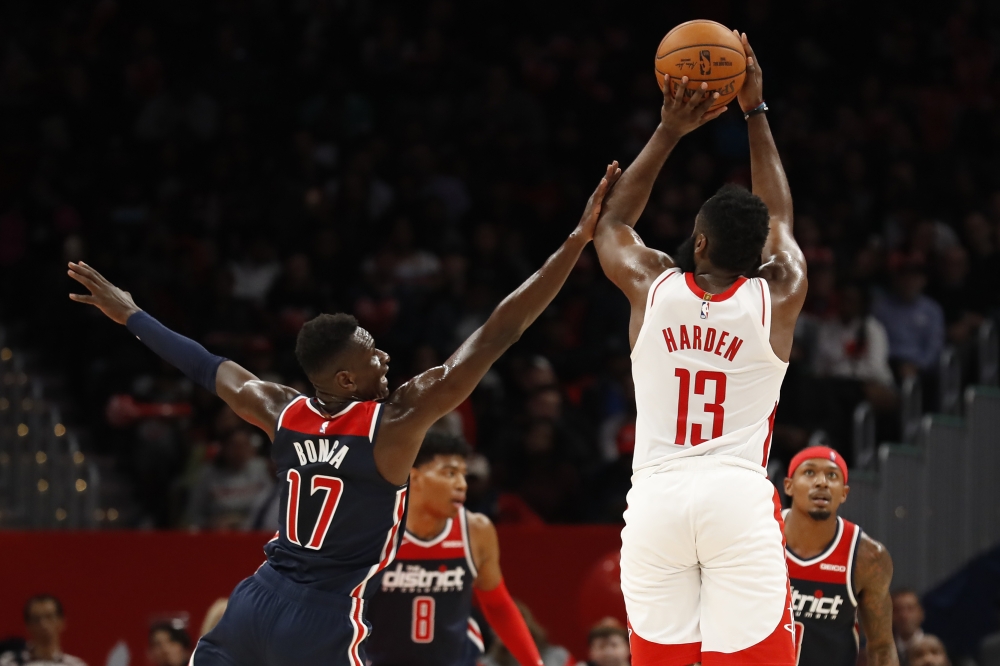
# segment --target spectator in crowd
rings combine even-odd
[[[818,380],[815,393],[804,408],[818,413],[814,426],[823,429],[831,444],[853,462],[850,454],[852,413],[857,404],[866,399],[872,404],[882,423],[891,422],[897,403],[892,371],[889,364],[889,346],[885,327],[868,312],[866,291],[858,284],[846,283],[837,288],[835,295],[835,315],[819,321],[816,327],[813,355],[814,373]]]
[[[907,659],[907,666],[952,666],[944,645],[938,637],[924,633],[918,638],[914,639],[909,648]]]
[[[21,653],[12,650],[0,654],[0,666],[86,666],[85,662],[78,658],[64,653],[61,646],[61,637],[66,625],[62,603],[54,596],[47,594],[40,594],[29,599],[24,606],[23,614],[29,639]]]
[[[630,649],[628,631],[611,617],[595,625],[588,634],[588,650],[589,654],[587,662],[580,662],[579,666],[630,666]]]
[[[217,459],[204,467],[192,491],[188,512],[190,526],[198,528],[221,529],[244,529],[253,510],[261,501],[261,497],[267,495],[274,483],[266,460],[256,454],[261,438],[259,434],[244,427],[239,427],[232,430],[226,435]]]
[[[214,629],[221,619],[228,605],[228,598],[225,597],[215,600],[207,610],[200,631],[200,636],[204,636]]]
[[[148,659],[153,666],[185,666],[188,662],[191,652],[191,640],[180,621],[154,623],[150,628],[148,636]]]
[[[891,277],[891,291],[878,297],[874,306],[874,314],[886,329],[889,345],[889,358],[901,378],[917,376],[931,371],[936,365],[944,345],[945,335],[945,322],[941,306],[923,293],[927,281],[922,260],[899,257]]]
[[[523,617],[542,658],[543,666],[573,666],[577,662],[566,648],[548,643],[546,630],[538,624],[530,610],[523,602],[515,601]],[[482,666],[518,666],[517,662],[500,640],[496,638],[489,651],[481,661]]]
[[[906,588],[902,588],[892,592],[893,613],[892,626],[897,649],[901,664],[907,666],[910,648],[925,635],[921,628],[924,618],[924,611],[918,596],[914,590]]]

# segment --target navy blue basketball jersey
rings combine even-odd
[[[857,525],[838,517],[837,533],[830,545],[817,556],[804,561],[786,547],[786,554],[792,597],[792,608],[794,616],[798,666],[854,666],[859,652],[859,635],[857,623],[857,602],[853,577],[856,554],[862,531]]]
[[[375,402],[354,402],[335,415],[325,416],[310,397],[300,396],[285,407],[278,420],[272,451],[280,486],[280,529],[264,549],[269,565],[286,579],[311,588],[355,598],[352,614],[360,624],[363,617],[363,601],[376,592],[371,580],[395,558],[404,523],[407,486],[398,487],[384,479],[376,468],[373,447],[382,415],[382,405]]]
[[[371,666],[473,666],[483,651],[482,635],[478,625],[471,617],[473,586],[477,573],[470,545],[466,512],[462,507],[457,518],[448,521],[441,534],[429,541],[423,541],[406,531],[394,564],[383,572],[378,594],[369,602],[368,615],[374,628],[366,649]]]

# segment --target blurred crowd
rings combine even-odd
[[[395,385],[446,358],[571,230],[605,162],[633,160],[658,121],[659,97],[652,68],[655,46],[669,27],[696,16],[677,3],[471,1],[293,0],[58,1],[8,4],[3,8],[0,89],[0,319],[68,380],[75,408],[69,416],[95,452],[116,456],[134,486],[138,525],[235,528],[271,526],[275,506],[266,440],[92,309],[69,303],[63,261],[84,259],[133,294],[137,303],[165,324],[244,364],[260,377],[308,390],[291,352],[300,324],[321,312],[352,311],[392,358],[390,381]],[[795,231],[809,261],[810,292],[777,418],[774,456],[786,459],[809,441],[828,441],[851,459],[850,413],[865,398],[876,408],[880,438],[896,438],[900,381],[916,375],[932,386],[939,356],[948,344],[971,366],[976,330],[1000,306],[1000,88],[995,74],[999,6],[974,0],[946,3],[736,0],[697,7],[697,14],[746,31],[761,61],[771,121],[796,201]],[[618,521],[628,489],[635,413],[627,337],[628,303],[606,279],[589,249],[554,304],[442,427],[461,434],[477,449],[470,468],[470,507],[502,521]],[[690,233],[698,206],[726,180],[750,184],[745,122],[735,108],[683,141],[665,168],[637,229],[648,244],[670,252]]]
[[[0,666],[64,664],[68,666],[87,666],[83,661],[63,652],[61,637],[65,629],[66,619],[62,604],[56,596],[41,594],[28,599],[24,606],[25,635],[0,638]],[[537,622],[528,606],[517,603],[546,666],[627,666],[630,662],[629,633],[619,621],[611,617],[603,618],[591,628],[588,635],[586,659],[579,661],[566,648],[549,641],[546,630]],[[923,631],[924,611],[919,596],[913,590],[901,588],[892,592],[892,627],[901,666],[953,666],[945,646],[939,638]],[[149,625],[146,663],[152,666],[183,666],[189,662],[194,642],[185,616],[153,620]],[[1000,633],[993,633],[983,641],[979,654],[972,656],[963,655],[954,663],[964,666],[990,666],[1000,662]],[[516,661],[492,632],[487,632],[487,651],[479,661],[480,666],[518,666]],[[226,607],[226,598],[221,598],[209,608],[197,636],[203,636],[219,622]],[[132,662],[126,648],[116,646],[109,657],[108,665],[127,666]],[[866,664],[863,648],[859,658],[859,666]]]

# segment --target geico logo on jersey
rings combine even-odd
[[[845,601],[839,594],[833,597],[824,596],[822,590],[817,590],[811,595],[803,594],[793,587],[792,592],[792,609],[797,617],[809,619],[836,619],[839,613],[839,609]]]
[[[826,563],[820,563],[819,568],[823,570],[838,572],[842,572],[842,573],[847,571],[847,567],[843,565],[830,564]]]
[[[397,563],[396,568],[385,572],[382,582],[382,591],[425,592],[441,592],[462,591],[465,571],[460,565],[453,569],[435,570],[428,570],[419,565]]]

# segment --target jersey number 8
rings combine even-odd
[[[435,598],[428,596],[418,596],[413,599],[411,634],[413,642],[421,644],[432,643],[434,636],[434,628]]]

